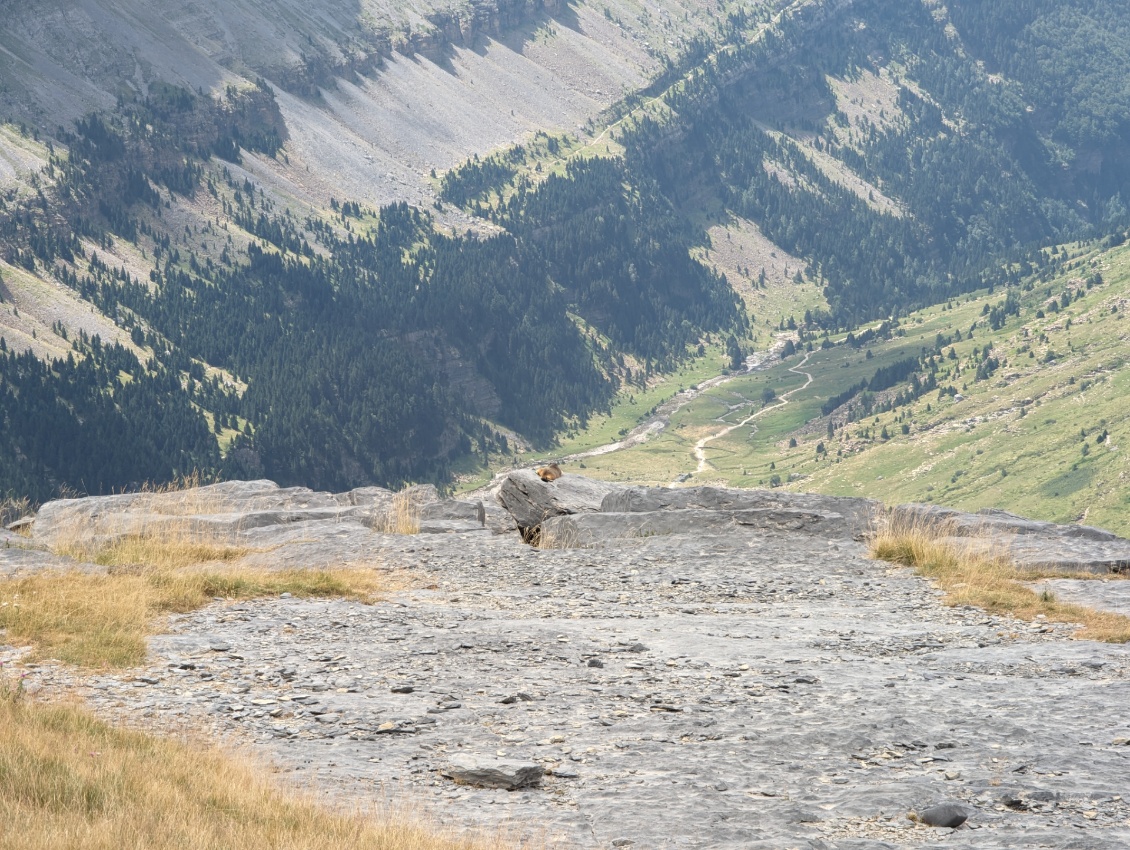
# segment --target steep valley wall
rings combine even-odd
[[[431,202],[430,172],[519,140],[534,130],[570,131],[628,92],[645,84],[659,70],[662,56],[676,56],[685,36],[708,26],[716,4],[667,2],[642,16],[625,3],[571,5],[558,0],[511,0],[458,4],[441,0],[408,6],[376,2],[284,2],[112,3],[99,0],[84,4],[1,4],[6,21],[0,38],[0,121],[22,121],[49,134],[93,110],[112,109],[120,98],[142,97],[157,80],[211,93],[265,79],[276,92],[290,138],[285,162],[259,164],[257,171],[274,172],[282,193],[322,205],[333,193],[376,204],[394,201]]]

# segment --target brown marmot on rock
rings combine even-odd
[[[551,463],[546,466],[535,469],[536,474],[545,482],[551,482],[561,477],[562,473],[557,463]]]

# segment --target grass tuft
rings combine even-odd
[[[545,550],[556,549],[571,549],[582,548],[579,534],[575,526],[571,525],[557,524],[547,528],[545,524],[537,526],[533,534],[534,540],[533,545],[537,548]]]
[[[389,583],[377,570],[361,568],[324,570],[304,569],[281,571],[232,567],[218,570],[203,568],[174,569],[143,566],[96,574],[77,572],[40,574],[0,583],[0,627],[7,629],[7,643],[32,643],[37,658],[54,658],[83,668],[129,667],[145,661],[148,635],[155,630],[160,614],[189,612],[205,605],[217,598],[244,599],[276,596],[286,591],[298,597],[338,597],[368,601]]]
[[[1060,603],[1048,590],[1037,593],[1023,584],[1041,575],[1018,570],[1004,554],[995,553],[987,542],[973,537],[964,545],[951,535],[945,524],[918,520],[902,520],[895,517],[874,535],[871,544],[871,557],[914,568],[920,574],[933,580],[945,593],[945,603],[952,606],[975,606],[993,613],[1011,615],[1023,620],[1077,624],[1081,627],[1074,637],[1116,643],[1130,642],[1130,617],[1073,604]]]
[[[0,496],[0,529],[26,516],[33,511],[33,505],[28,497],[17,497],[12,494],[5,496]],[[28,532],[19,532],[24,535]]]
[[[308,800],[284,793],[262,772],[206,746],[193,746],[107,725],[79,707],[0,698],[0,850],[58,850],[63,847],[90,850],[274,850],[281,847],[308,850],[344,850],[361,847],[388,850],[480,850],[502,846],[503,841],[481,842],[459,837],[405,817],[369,817],[331,812]]]
[[[384,533],[410,535],[418,534],[420,526],[420,504],[412,492],[402,491],[394,495],[389,510],[381,516],[373,530]]]

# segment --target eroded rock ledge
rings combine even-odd
[[[53,501],[42,506],[37,515],[11,525],[29,538],[6,532],[2,547],[24,550],[0,558],[0,564],[43,567],[48,556],[25,551],[53,549],[78,536],[97,547],[130,535],[188,533],[254,548],[298,545],[307,563],[328,564],[372,547],[372,532],[391,528],[396,498],[410,500],[420,534],[520,533],[524,541],[557,548],[592,547],[608,540],[705,533],[718,534],[740,529],[800,533],[830,540],[862,540],[884,523],[931,528],[962,546],[1007,557],[1022,568],[1104,573],[1130,572],[1130,542],[1104,529],[1029,520],[997,509],[970,513],[930,505],[910,504],[888,510],[874,500],[766,490],[747,490],[713,487],[663,488],[632,487],[568,474],[546,483],[528,469],[508,474],[490,496],[482,499],[442,499],[431,485],[415,487],[398,495],[379,487],[366,487],[335,495],[298,487],[282,488],[270,481],[233,481],[177,492],[128,494]]]
[[[666,488],[629,487],[568,475],[547,484],[529,470],[510,474],[499,487],[497,497],[529,540],[558,547],[593,546],[603,540],[746,528],[804,533],[824,538],[862,540],[883,525],[928,528],[942,538],[971,549],[1009,558],[1020,568],[1118,574],[1130,571],[1130,542],[1106,530],[1086,526],[1034,521],[992,508],[973,513],[929,505],[911,504],[888,509],[875,500],[806,494],[777,490],[748,490],[712,487]]]

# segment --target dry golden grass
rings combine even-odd
[[[367,567],[321,570],[307,569],[278,571],[240,566],[237,561],[252,550],[230,543],[222,526],[200,521],[200,516],[215,511],[214,496],[198,488],[199,478],[193,478],[145,491],[133,508],[139,516],[158,513],[163,517],[128,534],[104,536],[82,515],[55,537],[53,552],[110,568],[108,574],[75,572],[45,573],[0,583],[0,628],[7,629],[7,641],[34,644],[36,658],[52,657],[77,666],[93,668],[130,666],[144,662],[148,635],[158,628],[161,614],[189,612],[218,598],[241,599],[275,596],[286,591],[298,597],[338,597],[367,600],[380,590],[391,589],[388,575]]]
[[[231,525],[211,517],[223,507],[211,491],[197,487],[198,479],[187,479],[161,488],[144,488],[120,515],[111,513],[103,517],[92,517],[80,511],[53,534],[52,549],[55,553],[108,566],[133,563],[157,563],[172,567],[207,561],[230,561],[246,553],[247,549],[231,543]],[[106,545],[107,537],[115,542]]]
[[[32,512],[33,507],[31,501],[26,497],[16,497],[12,495],[0,496],[0,528],[22,518]]]
[[[420,505],[412,492],[402,491],[394,495],[389,511],[383,515],[378,523],[374,526],[374,530],[384,533],[410,535],[419,533],[420,523]]]
[[[312,850],[484,850],[506,846],[503,841],[480,842],[445,834],[439,828],[396,816],[369,817],[337,814],[280,789],[261,771],[205,746],[192,746],[106,725],[78,706],[36,704],[13,697],[14,690],[0,691],[0,850]]]
[[[896,517],[874,534],[871,544],[871,557],[913,567],[921,575],[933,579],[945,593],[945,603],[953,606],[972,605],[994,613],[1007,614],[1033,622],[1041,616],[1047,621],[1081,625],[1077,638],[1119,643],[1130,642],[1130,618],[1077,605],[1058,602],[1050,592],[1036,593],[1022,583],[1050,574],[1021,571],[1009,562],[1006,556],[994,553],[984,540],[971,539],[966,546],[950,537],[944,524],[900,520]],[[1088,578],[1086,574],[1072,574],[1072,578]]]
[[[53,552],[110,568],[108,573],[45,573],[0,583],[0,628],[7,629],[8,641],[34,644],[36,657],[53,657],[70,664],[90,668],[132,666],[144,661],[148,635],[158,628],[161,614],[191,612],[216,598],[237,599],[276,596],[284,591],[300,597],[342,597],[366,601],[382,590],[390,590],[398,580],[370,566],[276,571],[239,565],[239,561],[254,550],[236,544],[230,520],[209,515],[225,510],[209,487],[201,488],[198,475],[141,491],[121,514],[95,518],[76,510],[73,521],[53,533]],[[418,505],[409,493],[395,499],[393,517],[398,533],[418,531]]]
[[[537,526],[533,534],[534,539],[533,544],[538,548],[547,550],[552,549],[568,549],[581,548],[580,535],[574,526],[559,523],[547,528],[545,524]]]
[[[105,574],[69,573],[40,574],[0,583],[0,627],[7,629],[7,643],[32,643],[37,658],[52,657],[73,665],[91,668],[132,666],[144,662],[148,635],[158,628],[160,614],[194,611],[216,598],[241,599],[275,596],[285,591],[299,597],[340,597],[367,601],[387,586],[384,575],[371,568],[320,570],[307,569],[280,571],[233,567],[220,569],[135,567]]]
[[[236,561],[253,550],[208,539],[206,535],[192,533],[174,528],[169,533],[160,535],[149,533],[126,535],[102,546],[81,538],[68,539],[53,547],[54,553],[109,567],[148,566],[165,569],[173,569],[207,563]]]

